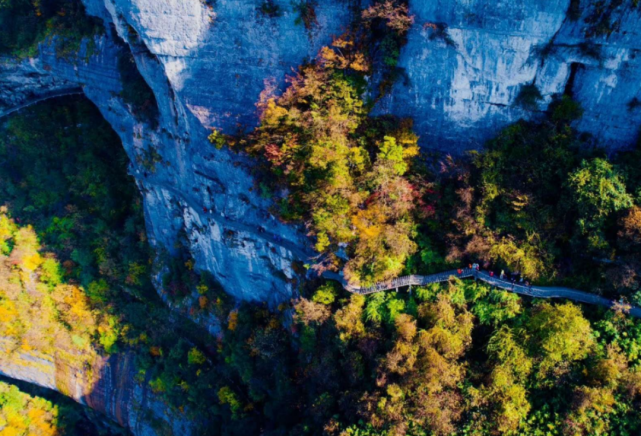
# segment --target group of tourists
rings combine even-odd
[[[530,288],[532,287],[529,281],[519,272],[506,273],[505,270],[502,269],[499,275],[499,280],[505,281],[511,283],[513,289],[516,284]],[[479,263],[472,263],[468,265],[468,269],[474,270],[480,272],[481,269]],[[495,278],[495,272],[491,270],[488,271],[490,277]],[[463,270],[459,268],[457,271],[459,275],[463,273]]]

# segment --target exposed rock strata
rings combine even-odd
[[[641,48],[641,7],[634,7],[632,0],[593,1],[547,0],[526,1],[466,0],[410,0],[410,7],[415,16],[415,25],[410,32],[409,41],[401,56],[400,65],[406,73],[406,80],[397,82],[391,95],[380,103],[378,111],[413,117],[424,146],[452,152],[479,147],[503,127],[522,118],[534,117],[548,106],[554,96],[567,93],[580,102],[586,113],[576,127],[595,136],[603,144],[613,149],[629,146],[636,138],[641,120],[641,109],[628,105],[636,97],[641,97],[641,60],[638,56]],[[543,97],[534,109],[525,109],[516,104],[522,85],[535,84]],[[571,4],[581,4],[576,12],[570,11]]]

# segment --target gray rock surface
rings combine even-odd
[[[190,436],[197,434],[197,423],[189,419],[187,415],[169,407],[151,390],[147,384],[136,381],[137,370],[134,355],[127,353],[116,354],[106,358],[98,358],[92,362],[90,370],[81,364],[73,365],[63,358],[33,351],[17,351],[9,349],[12,345],[0,337],[0,374],[61,392],[80,403],[100,412],[137,436],[153,436],[170,434]]]
[[[317,9],[318,25],[311,33],[295,22],[297,17],[288,1],[278,1],[283,15],[275,18],[264,17],[258,9],[261,2],[254,0],[217,0],[215,6],[196,0],[176,0],[159,2],[154,0],[106,0],[105,5],[120,35],[131,42],[132,29],[139,36],[142,47],[134,48],[139,69],[154,91],[161,112],[160,131],[150,132],[143,126],[135,127],[146,130],[138,148],[154,146],[168,165],[162,165],[154,175],[138,179],[145,188],[145,200],[149,232],[157,244],[171,246],[179,230],[184,228],[197,266],[211,271],[228,292],[241,299],[265,301],[275,304],[291,297],[295,291],[292,260],[306,261],[292,247],[305,247],[309,244],[302,233],[277,221],[268,210],[270,203],[258,195],[259,189],[251,173],[254,162],[228,150],[217,150],[205,140],[212,127],[231,132],[252,127],[257,121],[256,104],[268,83],[282,84],[285,76],[307,58],[312,56],[349,22],[350,16],[344,2],[337,0],[323,2]],[[263,228],[268,228],[278,239],[264,237]],[[155,138],[146,141],[145,133]]]
[[[641,71],[637,57],[641,43],[641,7],[634,7],[632,0],[595,1],[580,0],[579,14],[570,13],[571,0],[410,0],[410,7],[415,16],[415,23],[401,56],[400,67],[405,68],[406,80],[397,83],[390,96],[381,101],[377,109],[379,113],[391,113],[414,118],[423,146],[453,153],[480,147],[501,128],[519,119],[536,117],[538,112],[545,109],[554,96],[567,92],[582,105],[585,111],[584,117],[575,125],[578,129],[592,134],[610,149],[628,147],[636,138],[641,117],[641,108],[630,109],[627,104],[641,92]],[[543,96],[537,108],[525,110],[516,103],[521,86],[535,84]],[[447,30],[443,33],[433,29],[434,25]]]

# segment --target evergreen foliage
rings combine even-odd
[[[56,48],[58,55],[62,56],[77,53],[83,39],[88,39],[89,44],[93,43],[90,39],[104,30],[100,20],[86,15],[84,6],[80,0],[49,0],[45,1],[17,0],[3,0],[0,4],[0,53],[15,55],[21,57],[28,56],[32,57],[37,54],[38,44],[56,37]]]

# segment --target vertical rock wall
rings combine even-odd
[[[267,210],[273,205],[262,197],[252,174],[254,161],[228,150],[216,150],[206,139],[212,128],[222,128],[229,132],[255,125],[257,119],[256,104],[266,86],[283,86],[285,75],[312,56],[350,21],[350,13],[345,2],[338,0],[323,2],[317,9],[317,24],[310,30],[296,23],[298,15],[287,0],[278,2],[282,10],[280,16],[270,18],[259,11],[260,1],[216,1],[214,7],[199,0],[152,1],[86,0],[87,11],[103,18],[107,26],[115,30],[98,39],[96,49],[88,54],[84,49],[74,58],[58,58],[52,45],[42,45],[39,58],[20,62],[7,60],[0,65],[0,105],[10,108],[38,99],[51,89],[76,90],[80,86],[120,136],[132,163],[131,171],[143,192],[149,236],[154,245],[172,250],[180,234],[186,234],[188,246],[198,267],[212,272],[226,290],[238,298],[276,303],[291,298],[297,287],[292,261],[307,261],[309,243],[301,230],[281,223]],[[157,127],[137,117],[134,109],[123,100],[118,58],[131,49],[138,69],[151,88],[158,104],[159,118]],[[152,151],[162,158],[151,171],[140,163]],[[118,38],[126,40],[126,47],[118,42]]]
[[[147,384],[136,381],[137,370],[134,355],[126,353],[113,355],[108,358],[96,357],[90,367],[78,366],[58,356],[45,355],[34,350],[28,351],[8,350],[6,341],[0,339],[0,374],[57,391],[103,414],[138,436],[152,436],[169,434],[190,436],[198,433],[197,429],[198,423],[188,419],[187,415],[169,407],[151,390]]]
[[[641,112],[638,108],[630,109],[628,103],[641,92],[641,73],[637,56],[640,46],[641,8],[633,6],[633,0],[533,0],[438,0],[432,1],[410,0],[410,7],[415,16],[415,22],[399,64],[407,76],[396,84],[390,96],[381,101],[377,109],[379,113],[389,112],[414,118],[424,147],[454,152],[480,147],[503,127],[521,118],[533,118],[546,109],[552,98],[567,92],[583,106],[586,115],[576,125],[577,129],[594,134],[603,144],[613,149],[629,146],[636,138]],[[523,108],[516,102],[523,85],[534,84],[543,97],[534,108]]]
[[[159,132],[142,132],[135,141],[151,143],[166,163],[157,166],[157,171],[139,180],[144,187],[147,220],[150,233],[157,243],[170,247],[180,227],[186,229],[190,248],[198,267],[211,271],[228,292],[242,299],[276,303],[292,297],[296,282],[291,261],[307,261],[306,257],[289,247],[305,247],[309,244],[302,233],[277,221],[268,210],[270,203],[258,195],[259,189],[251,175],[253,162],[228,150],[217,150],[205,139],[214,127],[230,132],[252,127],[257,121],[256,104],[266,86],[283,84],[285,76],[325,44],[349,22],[350,14],[343,1],[323,1],[317,9],[317,26],[309,31],[296,22],[297,17],[288,1],[277,2],[283,14],[272,18],[259,12],[260,2],[253,0],[238,1],[220,0],[211,3],[198,1],[106,0],[105,6],[119,33],[133,47],[138,67],[156,95],[161,115]],[[262,232],[267,226],[278,238],[270,238]]]

